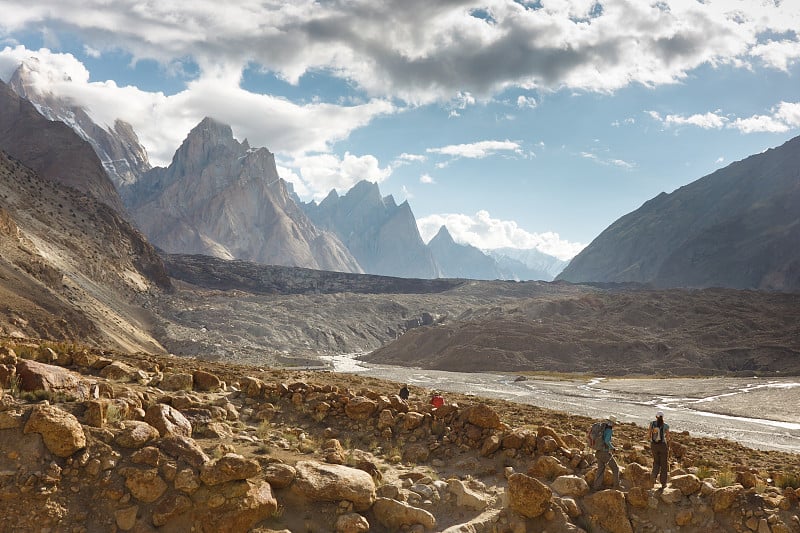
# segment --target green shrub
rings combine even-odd
[[[800,488],[800,475],[794,472],[781,472],[774,475],[774,482],[775,486],[784,489],[788,487],[795,489]]]

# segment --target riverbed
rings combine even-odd
[[[554,377],[522,376],[515,374],[450,372],[371,364],[359,361],[354,353],[326,358],[335,371],[360,374],[443,391],[509,400],[578,415],[600,418],[614,414],[622,422],[633,422],[645,428],[658,409],[663,411],[672,431],[687,431],[693,436],[717,437],[735,441],[752,448],[800,453],[800,377],[743,378],[714,377],[692,378],[652,378]]]

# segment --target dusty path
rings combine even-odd
[[[735,441],[752,448],[800,453],[800,418],[797,414],[800,403],[800,378],[681,378],[659,379],[650,378],[618,379],[593,378],[557,379],[530,377],[525,381],[515,381],[517,375],[434,371],[411,368],[366,364],[355,360],[353,355],[331,358],[335,371],[357,373],[451,392],[503,399],[590,417],[602,417],[613,413],[625,422],[630,422],[645,427],[658,408],[664,411],[667,421],[675,431],[687,431],[693,436],[717,437]]]

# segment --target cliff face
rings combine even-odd
[[[641,282],[663,287],[699,287],[722,286],[736,288],[800,291],[800,219],[797,207],[800,203],[800,136],[781,146],[732,164],[669,194],[663,193],[617,221],[603,232],[567,266],[557,279],[569,281]]]
[[[126,195],[126,201],[138,225],[155,245],[170,253],[203,254],[225,259],[241,259],[270,264],[349,272],[361,272],[360,266],[347,249],[333,234],[319,230],[296,205],[283,181],[278,176],[273,154],[264,148],[252,149],[246,142],[240,143],[234,139],[230,127],[207,118],[192,130],[176,153],[169,167],[150,170]]]
[[[303,208],[316,225],[336,233],[352,253],[366,273],[390,276],[422,278],[440,277],[440,271],[430,251],[422,240],[409,204],[404,202],[398,206],[391,196],[381,197],[377,183],[361,181],[340,198],[334,190],[319,204],[304,204]]]

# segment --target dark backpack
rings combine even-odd
[[[587,439],[589,447],[594,450],[601,450],[605,449],[605,445],[603,437],[607,424],[604,422],[594,422],[587,433]]]

